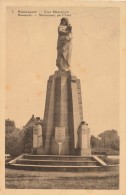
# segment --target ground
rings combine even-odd
[[[97,189],[118,189],[119,187],[119,174],[118,170],[114,171],[91,172],[48,172],[30,171],[18,170],[6,169],[6,188],[9,189],[92,189],[90,190]]]

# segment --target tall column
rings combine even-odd
[[[71,72],[66,72],[56,71],[54,75],[50,76],[48,82],[46,100],[45,110],[43,124],[43,135],[45,151],[45,154],[50,154],[54,155],[59,154],[59,146],[57,142],[56,143],[57,136],[64,136],[65,133],[65,136],[62,145],[60,153],[62,155],[71,155],[76,154],[75,152],[76,148],[78,148],[77,144],[78,138],[78,134],[77,132],[80,124],[83,118],[82,99],[81,95],[81,91],[80,80],[75,77],[76,76],[71,76]],[[62,141],[62,137],[58,139]]]

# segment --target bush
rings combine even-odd
[[[23,134],[21,130],[17,128],[16,127],[14,121],[12,121],[8,119],[6,120],[5,121],[5,153],[8,154],[9,154],[14,157],[18,155],[22,154],[24,147],[23,138]]]
[[[24,132],[24,152],[26,153],[30,153],[32,149],[33,145],[33,126],[30,126],[26,128]]]

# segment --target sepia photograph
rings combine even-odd
[[[120,190],[120,184],[120,97],[120,28],[120,6],[18,6],[7,6],[5,12],[6,16],[5,23],[5,37],[6,41],[5,46],[6,53],[5,74],[5,150],[5,189],[54,189],[103,190]]]

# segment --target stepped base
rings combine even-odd
[[[14,164],[10,166],[8,166],[8,168],[21,170],[42,171],[52,171],[56,172],[54,171],[59,172],[57,171],[61,172],[59,171],[64,172],[79,172],[94,171],[103,171],[107,170],[107,167],[97,166],[51,166],[47,165],[49,166],[45,165],[28,165],[24,164],[26,165],[20,164]]]
[[[12,160],[8,163],[8,168],[17,169],[28,170],[47,171],[67,171],[71,172],[94,171],[99,171],[108,170],[108,166],[100,159],[96,156],[91,155],[79,156],[55,155],[35,155],[27,154],[23,154],[18,157]]]

